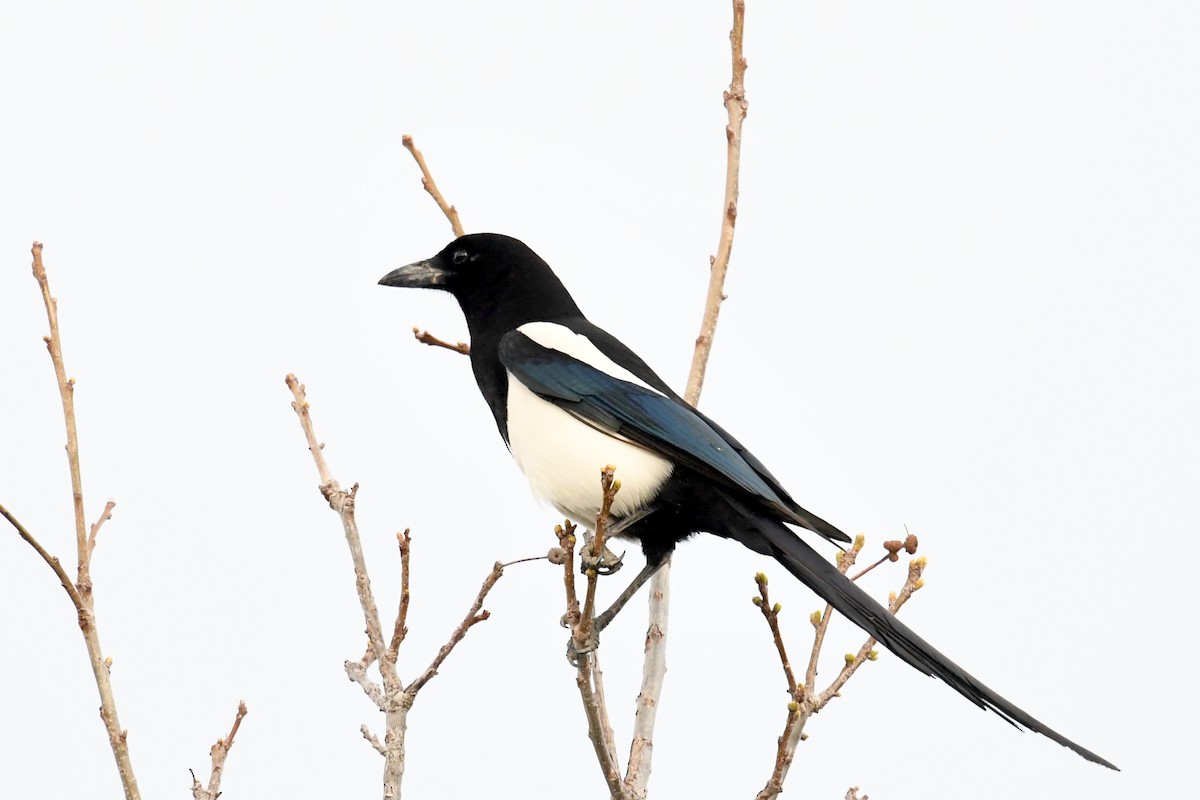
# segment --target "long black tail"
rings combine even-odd
[[[771,545],[773,557],[833,607],[906,662],[923,673],[939,678],[981,708],[991,709],[1018,728],[1022,727],[1044,735],[1093,762],[1117,771],[1115,765],[1059,734],[989,688],[941,653],[888,611],[784,525],[758,517],[755,528]]]

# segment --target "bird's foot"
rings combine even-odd
[[[595,625],[591,625],[586,636],[579,640],[574,634],[568,639],[566,651],[567,660],[572,666],[577,668],[581,666],[586,655],[596,650],[599,646],[599,632]]]
[[[580,552],[580,572],[585,575],[591,570],[595,570],[597,575],[605,576],[613,574],[620,570],[623,565],[624,553],[618,556],[605,545],[598,557],[592,555],[590,543],[585,543]]]

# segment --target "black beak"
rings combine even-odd
[[[390,272],[378,281],[379,285],[409,288],[440,288],[445,287],[447,272],[429,260],[423,260],[399,268]]]

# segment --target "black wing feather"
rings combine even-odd
[[[841,541],[850,541],[847,535],[797,506],[768,471],[734,439],[667,389],[665,393],[617,378],[560,351],[544,347],[517,330],[502,337],[498,354],[506,369],[527,388],[589,424],[652,450],[702,475],[753,496],[781,518]],[[632,363],[653,378],[653,383],[631,369],[635,375],[649,384],[665,386],[635,355]],[[615,362],[629,370],[631,354],[624,346],[625,365],[614,358]],[[606,334],[604,343],[611,348],[615,340]],[[587,338],[600,345],[589,330]]]

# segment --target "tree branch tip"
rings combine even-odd
[[[768,576],[763,572],[758,572],[755,576],[755,581],[760,587],[768,585]]]
[[[777,601],[773,606],[771,610],[773,615],[778,615],[782,608],[781,604]]]
[[[761,607],[764,601],[761,596],[755,595],[757,596],[752,596],[751,601],[754,605]]]

